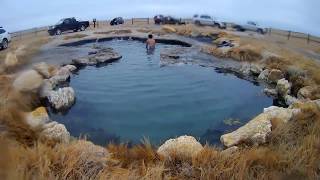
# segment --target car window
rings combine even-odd
[[[65,20],[64,21],[65,24],[70,24],[70,19],[67,19]]]
[[[199,18],[207,19],[211,19],[211,17],[207,15],[203,15]]]
[[[198,17],[197,13],[195,16],[194,14],[194,18],[197,18]]]
[[[2,34],[6,32],[4,29],[0,29],[0,34]]]

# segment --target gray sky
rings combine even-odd
[[[216,17],[221,20],[244,23],[248,20],[256,21],[265,27],[276,27],[284,29],[309,33],[320,36],[320,4],[320,0],[156,0],[124,0],[120,1],[114,0],[0,0],[1,9],[0,22],[0,26],[6,27],[9,31],[13,31],[54,24],[60,19],[66,17],[77,17],[86,20],[90,20],[95,17],[98,19],[109,19],[116,16],[129,17],[152,17],[156,14],[173,15],[179,17],[191,17],[196,13],[205,13]]]

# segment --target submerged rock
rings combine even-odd
[[[195,48],[191,47],[176,47],[172,48],[163,48],[160,54],[160,64],[163,65],[181,64],[185,64],[194,62],[197,58],[193,58],[196,56],[197,51]]]
[[[283,72],[277,69],[272,69],[269,74],[268,77],[268,82],[271,83],[277,83],[278,81],[279,80],[283,78],[284,78],[284,74],[282,73]]]
[[[43,136],[49,139],[57,141],[64,143],[68,143],[70,139],[70,134],[67,130],[65,126],[54,121],[49,123],[48,123],[43,126],[43,130],[40,134],[40,136]]]
[[[74,104],[75,100],[75,93],[73,89],[74,88],[68,87],[64,87],[66,88],[60,88],[56,91],[51,91],[48,97],[49,103],[57,110],[67,109],[71,107]]]
[[[272,106],[273,107],[266,108],[264,109],[264,113],[262,113],[250,121],[245,125],[241,127],[235,131],[221,136],[220,141],[227,147],[231,147],[237,145],[241,143],[245,143],[257,145],[262,144],[266,142],[268,137],[271,132],[271,126],[272,128],[271,120],[275,118],[279,119],[280,120],[284,123],[285,123],[292,119],[293,116],[299,112],[300,112],[299,109],[289,109]]]
[[[191,158],[198,153],[203,149],[203,147],[194,137],[190,136],[181,136],[175,139],[170,139],[168,140],[158,148],[157,153],[167,158],[171,156],[171,155],[175,155],[186,158]]]
[[[36,93],[41,85],[43,80],[42,76],[37,72],[34,70],[29,70],[22,73],[15,79],[13,83],[13,87],[17,90],[21,92],[32,92]]]
[[[94,52],[96,53],[91,53],[87,56],[76,59],[71,60],[77,65],[94,65],[102,63],[106,63],[121,59],[123,57],[118,53],[113,50],[115,49],[109,48],[98,48],[98,50]]]
[[[291,86],[292,86],[290,82],[289,84],[289,81],[283,78],[283,79],[278,80],[276,87],[277,92],[279,96],[284,97],[289,94],[290,94],[291,90]]]
[[[50,122],[50,119],[46,110],[45,107],[38,107],[38,108],[31,112],[26,114],[26,122],[29,124],[31,128],[37,128],[41,127],[47,123]]]

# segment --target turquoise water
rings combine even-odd
[[[158,45],[154,54],[146,54],[144,43],[132,41],[110,41],[102,44],[112,47],[124,56],[120,61],[101,67],[87,67],[79,71],[79,73],[72,76],[70,84],[75,90],[77,99],[75,104],[66,115],[52,114],[54,119],[64,124],[74,137],[85,135],[95,143],[104,145],[112,141],[117,143],[122,142],[139,143],[144,137],[149,139],[153,144],[158,144],[169,138],[187,134],[194,136],[202,142],[208,142],[212,144],[217,144],[221,134],[238,128],[240,124],[229,126],[222,121],[230,118],[239,119],[242,124],[261,112],[266,107],[272,105],[272,100],[262,94],[262,88],[244,80],[238,78],[233,75],[217,73],[213,68],[194,65],[176,65],[160,67],[159,62],[161,49],[170,46],[166,45]]]

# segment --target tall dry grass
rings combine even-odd
[[[228,179],[319,179],[320,151],[320,111],[318,106],[312,103],[294,105],[302,109],[300,114],[293,120],[286,124],[279,124],[274,128],[267,144],[257,147],[240,146],[240,149],[232,154],[221,153],[221,151],[213,147],[207,146],[198,154],[191,159],[186,159],[177,155],[172,155],[170,159],[165,159],[156,153],[155,148],[148,142],[130,148],[126,145],[115,145],[111,144],[106,147],[108,153],[104,156],[98,158],[86,150],[83,140],[76,140],[68,144],[58,144],[54,146],[49,146],[40,142],[30,146],[22,146],[14,140],[1,137],[0,140],[2,145],[0,151],[4,160],[0,162],[11,162],[0,164],[2,170],[1,175],[10,179],[118,179]]]

